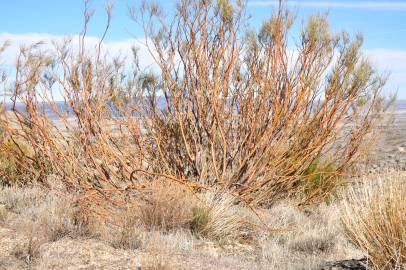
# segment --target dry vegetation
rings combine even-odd
[[[216,240],[218,236],[228,236],[227,233],[240,234],[247,233],[245,227],[236,227],[235,219],[244,215],[249,221],[251,212],[245,208],[222,202],[215,216],[217,223],[233,224],[233,232],[221,227],[207,228],[203,233],[193,232],[187,227],[180,227],[167,231],[161,229],[144,227],[147,220],[132,211],[122,218],[134,218],[121,228],[99,221],[80,222],[74,199],[58,195],[39,188],[3,188],[0,192],[0,205],[4,205],[4,212],[0,229],[0,240],[3,244],[0,250],[0,269],[19,269],[18,261],[25,267],[35,269],[58,269],[87,267],[97,269],[114,265],[119,269],[134,268],[141,265],[145,267],[163,267],[158,269],[261,269],[314,269],[326,261],[332,261],[347,258],[357,258],[363,255],[352,246],[345,238],[339,222],[339,205],[323,205],[311,208],[305,213],[296,208],[293,202],[288,201],[279,203],[270,209],[259,211],[264,223],[271,227],[284,228],[283,230],[271,232],[263,230],[252,231],[250,237],[239,241],[237,237]],[[173,205],[182,212],[190,211],[190,205]],[[227,213],[233,213],[233,220],[229,219]],[[212,201],[212,196],[208,196],[208,201]]]
[[[406,174],[395,172],[380,177],[373,182],[366,185],[355,185],[348,193],[345,199],[345,208],[343,221],[348,236],[357,246],[369,255],[372,262],[377,269],[404,269],[406,266],[406,188],[405,184],[406,178]]]
[[[17,57],[14,80],[0,77],[11,97],[10,112],[0,111],[0,229],[0,240],[6,244],[0,251],[0,267],[11,267],[6,261],[14,260],[25,267],[50,268],[66,268],[66,264],[55,258],[70,257],[74,266],[133,268],[142,263],[141,269],[190,269],[191,264],[197,269],[259,268],[270,269],[312,269],[326,261],[369,255],[376,268],[402,268],[405,260],[404,201],[398,175],[378,193],[371,187],[358,186],[341,198],[341,186],[356,169],[374,142],[374,126],[381,121],[386,103],[381,94],[386,79],[378,74],[361,53],[362,37],[352,39],[345,33],[331,33],[326,16],[314,15],[305,23],[295,49],[288,42],[295,17],[281,5],[257,32],[247,30],[246,8],[242,2],[188,0],[179,2],[174,17],[167,17],[157,5],[144,3],[139,10],[131,9],[131,16],[144,30],[147,49],[155,61],[155,69],[145,71],[139,67],[137,49],[133,50],[134,62],[132,67],[126,67],[124,59],[110,57],[103,49],[103,41],[110,25],[112,6],[107,6],[108,19],[105,33],[94,51],[86,48],[86,33],[91,14],[86,1],[84,27],[77,50],[72,40],[52,44],[54,48],[45,50],[43,43],[33,44],[21,49]],[[98,259],[85,257],[88,252],[95,252]],[[346,236],[361,250],[355,249]],[[57,117],[51,119],[49,111]]]

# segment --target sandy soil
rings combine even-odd
[[[389,168],[390,169],[395,169],[399,170],[406,171],[406,109],[404,110],[398,110],[391,113],[391,119],[388,124],[382,126],[382,138],[380,142],[377,146],[372,155],[372,165],[371,167],[372,171],[376,171]]]
[[[140,248],[133,250],[113,247],[107,240],[93,238],[89,236],[81,237],[64,237],[55,241],[37,241],[41,236],[41,229],[58,230],[65,227],[66,217],[60,217],[50,210],[49,200],[43,200],[36,192],[27,197],[22,190],[0,190],[0,270],[13,269],[162,269],[170,270],[179,269],[364,269],[362,268],[340,268],[335,265],[337,261],[362,258],[362,254],[351,245],[344,237],[338,221],[339,205],[324,206],[308,212],[301,212],[290,205],[277,207],[269,210],[269,224],[273,227],[292,225],[299,229],[276,235],[262,236],[256,245],[232,245],[228,246],[218,245],[206,239],[195,239],[193,235],[182,238],[176,235],[159,233],[161,238],[168,238],[174,247],[170,253],[150,248],[151,240],[142,240]],[[372,155],[370,170],[377,173],[390,168],[406,171],[406,109],[391,113],[392,121],[381,127],[383,136]],[[23,204],[23,206],[13,210],[10,204]],[[61,205],[56,209],[68,209],[68,205]],[[165,246],[160,241],[154,245]],[[276,217],[283,219],[280,223]],[[26,200],[31,196],[33,200]],[[152,232],[145,232],[148,236]],[[330,266],[327,262],[333,262]]]

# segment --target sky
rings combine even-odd
[[[368,0],[339,0],[313,1],[307,0],[295,1],[287,1],[287,5],[297,14],[296,27],[292,34],[298,33],[301,24],[310,15],[320,13],[327,13],[332,30],[338,32],[344,30],[353,35],[357,33],[364,33],[364,48],[365,53],[380,71],[390,73],[389,81],[386,87],[386,92],[397,92],[400,99],[406,99],[406,1],[394,0],[390,1]],[[67,35],[75,35],[81,32],[83,24],[83,0],[3,0],[0,12],[0,41],[11,40],[11,47],[4,53],[2,65],[13,64],[19,46],[42,40],[60,39]],[[106,46],[109,50],[125,52],[144,37],[139,26],[128,18],[128,6],[140,6],[140,0],[115,0],[112,24],[106,40]],[[253,28],[258,28],[263,20],[267,19],[277,5],[277,1],[267,0],[247,0],[248,12],[251,16],[250,23]],[[90,7],[96,11],[89,25],[88,37],[95,39],[102,35],[106,19],[104,8],[106,1],[102,0],[94,0],[90,2]],[[160,4],[167,13],[172,13],[177,1],[154,1]],[[151,64],[152,59],[145,54],[145,65]]]

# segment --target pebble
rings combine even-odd
[[[363,259],[342,260],[344,261],[331,262],[320,268],[318,269],[321,270],[346,270],[344,269],[350,270],[348,269],[357,270],[364,270],[369,269],[368,264],[368,262],[366,258],[361,258]]]

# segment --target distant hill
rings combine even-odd
[[[406,100],[397,100],[395,103],[395,110],[406,110]],[[45,114],[49,115],[52,118],[57,118],[57,116],[51,109],[47,104],[44,104],[45,112]],[[57,100],[56,105],[61,111],[66,111],[65,105],[63,101],[58,101]],[[158,103],[158,107],[163,108],[165,105],[165,101],[163,98],[159,98]],[[24,111],[25,108],[23,104],[19,103],[17,105],[17,110],[22,111]],[[5,105],[6,111],[10,111],[12,108],[12,104],[7,102],[6,103]],[[69,112],[72,113],[72,111]]]
[[[395,106],[397,110],[406,110],[406,100],[398,100],[397,99],[396,104]]]

